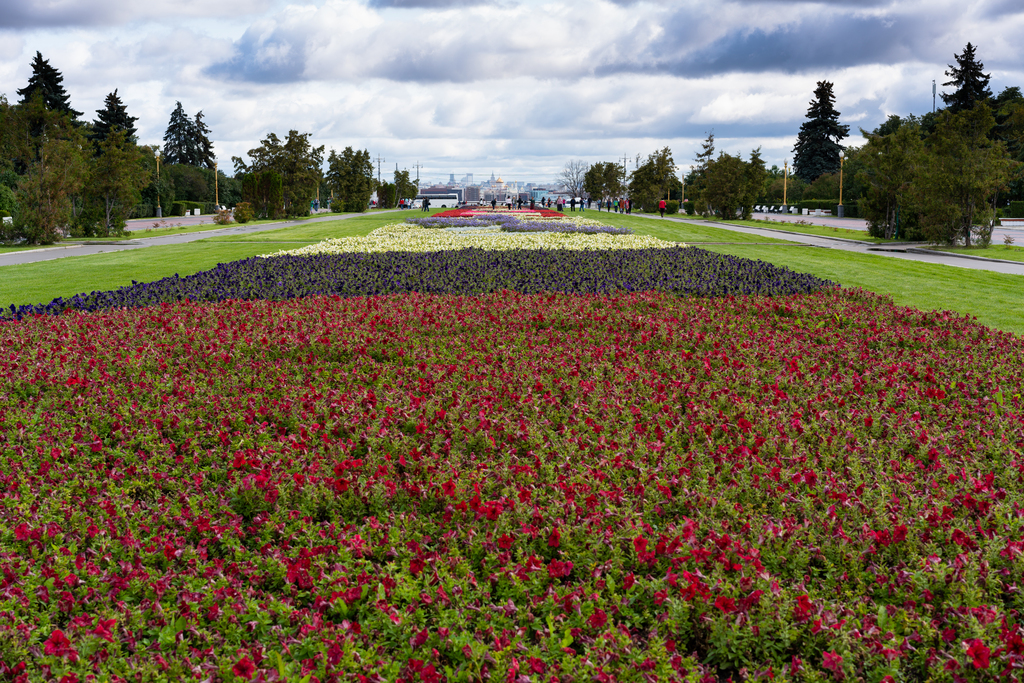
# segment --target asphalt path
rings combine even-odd
[[[1011,262],[979,257],[967,257],[922,249],[915,245],[895,243],[886,246],[835,237],[823,237],[793,233],[788,231],[724,224],[710,223],[735,232],[768,238],[783,239],[804,245],[956,267],[1018,275],[1024,275],[1024,262]],[[166,235],[157,237],[142,237],[104,243],[71,244],[9,253],[0,255],[0,266],[32,263],[70,257],[139,249],[154,246],[183,244],[216,236],[249,234],[318,222],[342,220],[366,214],[330,214],[298,221],[289,221],[251,226],[241,225],[206,231]],[[195,225],[212,218],[200,216],[168,219],[169,224]],[[652,219],[703,226],[709,223],[670,216],[664,217],[646,216]],[[831,219],[843,227],[854,227],[865,223],[856,219],[837,219]],[[132,222],[136,230],[158,221],[153,218]],[[793,218],[793,222],[812,218],[804,216],[782,216],[770,215],[772,219]],[[408,210],[393,210],[394,213],[416,213]],[[1019,233],[1024,241],[1024,231],[1010,230]],[[599,219],[604,212],[594,212]],[[778,247],[764,246],[768,250]],[[824,216],[818,220],[830,220]]]
[[[204,231],[164,235],[153,237],[131,237],[120,240],[114,239],[109,241],[62,244],[51,247],[0,254],[0,266],[34,263],[76,256],[83,256],[139,249],[156,246],[178,245],[218,236],[249,234],[314,223],[349,219],[367,214],[329,214],[297,221],[286,221],[256,225],[233,224],[229,227]],[[166,225],[189,227],[206,223],[212,223],[212,217],[176,217],[166,220]],[[154,224],[160,225],[160,218],[129,221],[128,229],[134,232]],[[378,213],[390,213],[390,211],[382,211]],[[393,210],[397,213],[403,210]]]

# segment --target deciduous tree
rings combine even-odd
[[[141,200],[141,191],[151,179],[145,163],[144,155],[130,139],[126,130],[115,128],[99,146],[99,153],[92,163],[86,189],[86,201],[89,206],[88,233],[100,236],[123,235],[126,221],[134,208]]]
[[[996,122],[987,103],[979,102],[973,109],[955,114],[950,111],[945,111],[929,141],[929,156],[918,179],[923,198],[923,224],[930,238],[936,242],[961,243],[970,247],[975,226],[979,226],[979,241],[986,244],[991,234],[991,219],[994,209],[990,204],[996,192],[1009,182],[1015,162],[1009,159],[1003,143],[989,139]]]
[[[56,137],[46,140],[41,147],[39,159],[31,164],[19,183],[16,195],[19,209],[15,224],[15,233],[32,244],[49,244],[60,240],[68,228],[72,218],[72,199],[83,187],[87,172],[84,148],[87,143],[80,135],[62,138]]]
[[[866,193],[859,201],[858,207],[861,215],[868,220],[870,234],[886,239],[918,237],[919,200],[914,187],[925,152],[917,124],[905,124],[891,128],[892,132],[882,135],[864,132],[867,141],[859,153],[864,167],[858,175],[858,180],[866,185]],[[903,225],[898,225],[901,217]]]
[[[351,147],[347,147],[339,154],[332,150],[328,158],[328,167],[327,180],[333,194],[332,208],[349,212],[363,212],[367,209],[374,186],[374,169],[368,150],[356,151]]]
[[[559,180],[572,197],[582,197],[584,193],[584,182],[586,173],[589,168],[589,164],[582,160],[570,160],[566,164],[559,176]]]
[[[283,142],[276,134],[270,133],[262,142],[260,147],[249,150],[250,163],[246,164],[240,157],[233,157],[236,171],[258,173],[272,171],[281,175],[284,207],[285,215],[301,215],[308,214],[310,201],[315,197],[322,172],[324,146],[314,147],[309,142],[310,134],[291,129]]]

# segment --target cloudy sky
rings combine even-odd
[[[308,4],[255,0],[4,0],[0,17],[0,89],[12,102],[27,80],[36,50],[63,74],[72,105],[91,119],[115,87],[137,122],[142,143],[160,144],[176,100],[191,114],[203,110],[222,168],[231,172],[230,157],[244,154],[269,133],[298,129],[329,149],[366,148],[391,172],[397,164],[430,181],[473,172],[479,182],[493,171],[506,179],[544,181],[556,176],[567,160],[610,161],[671,147],[677,164],[690,165],[702,139],[713,130],[720,150],[745,154],[759,146],[769,164],[781,164],[791,150],[817,81],[832,80],[843,124],[873,129],[890,114],[924,113],[932,107],[931,81],[942,90],[945,69],[970,40],[992,76],[992,91],[1024,84],[1024,11],[1019,0],[735,0],[723,3],[700,0],[324,0]]]

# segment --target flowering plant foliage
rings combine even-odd
[[[617,227],[609,226],[599,221],[578,216],[566,218],[561,216],[557,219],[537,213],[476,213],[470,217],[460,217],[432,216],[421,218],[408,218],[405,222],[427,228],[457,228],[498,226],[504,232],[567,232],[591,234],[601,233],[622,235],[633,234],[632,230],[626,227]]]
[[[461,250],[471,247],[489,250],[557,249],[586,251],[624,249],[666,249],[678,247],[678,243],[668,241],[645,235],[627,234],[609,226],[590,228],[566,223],[565,229],[538,224],[538,230],[524,229],[525,234],[512,234],[485,227],[475,230],[450,231],[433,229],[412,223],[398,223],[381,226],[365,236],[326,239],[319,243],[296,249],[279,251],[266,257],[285,255],[315,255],[357,252],[365,253],[402,252],[433,252]]]
[[[686,298],[651,292],[612,296],[497,293],[481,296],[308,297],[286,301],[185,302],[140,309],[34,317],[0,325],[0,678],[12,680],[316,680],[320,681],[595,680],[915,680],[954,681],[1013,676],[1024,664],[1019,587],[1024,579],[1022,340],[953,315],[902,308],[865,292],[829,289],[790,297]]]
[[[232,299],[286,299],[314,295],[356,296],[415,292],[441,294],[475,294],[508,290],[523,292],[607,293],[658,289],[691,296],[713,296],[755,294],[778,295],[812,292],[835,284],[764,262],[716,254],[698,249],[673,246],[662,249],[612,249],[601,251],[524,249],[497,251],[477,248],[426,252],[341,253],[316,256],[298,255],[248,259],[225,264],[185,277],[169,277],[150,283],[138,283],[115,290],[57,299],[45,305],[12,306],[0,319],[59,313],[68,310],[96,311],[149,306],[176,301],[220,301]],[[565,240],[592,240],[592,236],[573,236]]]

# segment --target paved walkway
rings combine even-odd
[[[349,219],[367,214],[331,214],[297,221],[286,221],[256,225],[233,224],[229,227],[213,230],[148,237],[132,237],[121,240],[113,239],[109,241],[63,244],[45,248],[0,254],[0,266],[33,263],[75,256],[82,256],[138,249],[149,247],[182,244],[212,237],[255,233],[314,223]],[[212,223],[212,217],[173,217],[167,220],[167,224],[173,226],[181,223],[184,227],[203,224],[204,218],[206,223]],[[129,221],[129,230],[140,230],[158,223],[160,219]]]

